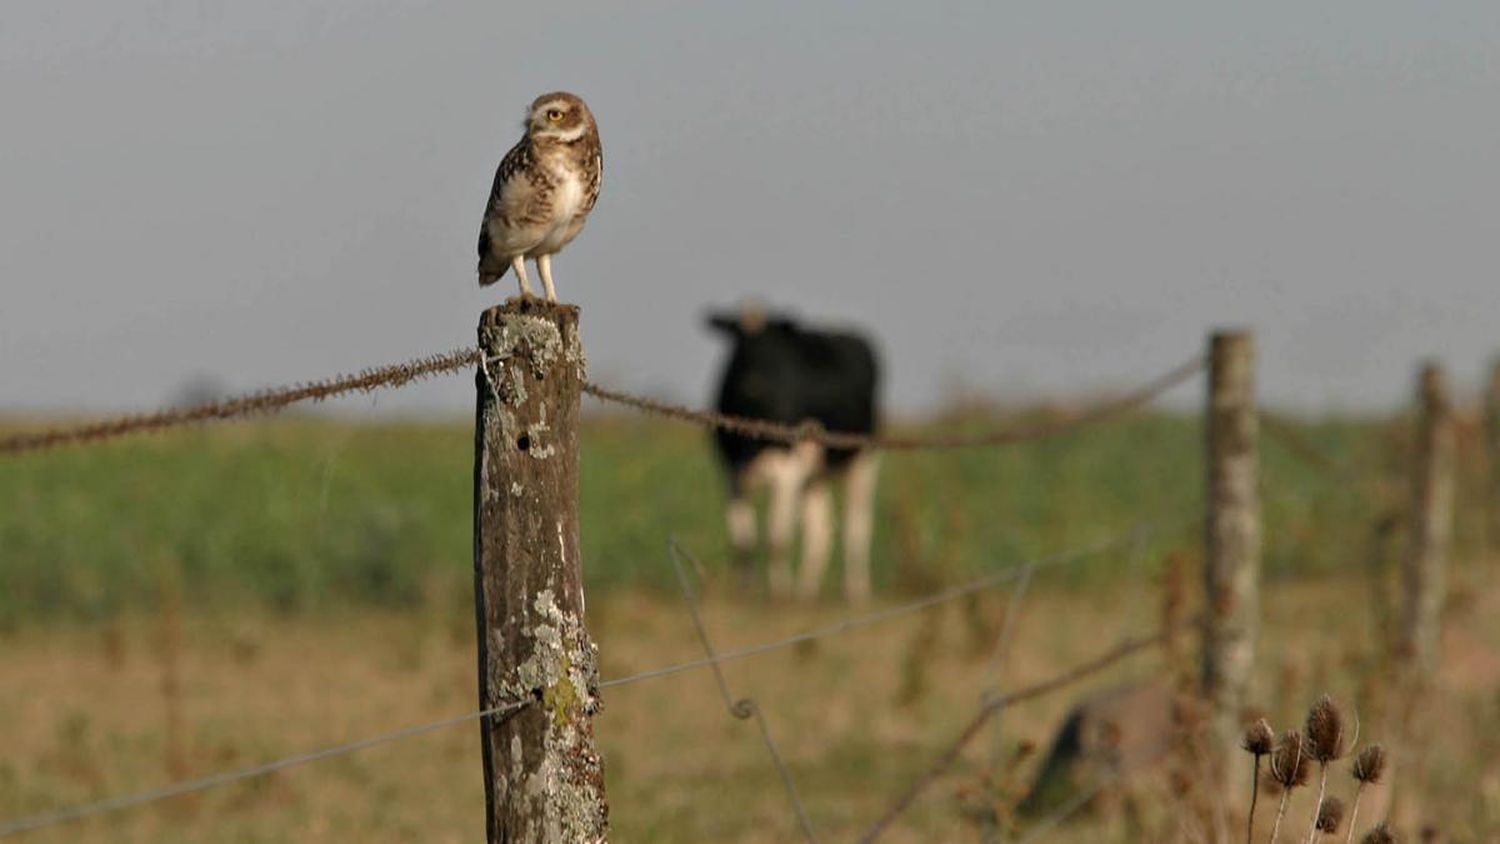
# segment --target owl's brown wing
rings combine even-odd
[[[585,212],[591,211],[596,204],[602,182],[603,169],[602,156],[602,148],[596,134],[592,142],[586,166],[587,177],[586,194],[583,206]]]
[[[491,221],[497,221],[503,226],[508,224],[516,197],[507,195],[507,185],[512,183],[513,177],[529,168],[531,161],[529,145],[525,137],[507,152],[497,168],[481,225],[477,245],[479,282],[481,286],[489,285],[503,277],[509,268],[508,261],[493,252],[494,244],[491,237]],[[515,193],[514,188],[509,193]]]

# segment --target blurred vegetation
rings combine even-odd
[[[402,608],[439,601],[466,602],[471,580],[472,435],[468,424],[352,423],[308,417],[291,417],[225,425],[7,459],[0,477],[0,626],[41,619],[99,617],[156,604],[168,576],[193,605],[248,606],[295,614],[343,605]],[[997,449],[886,455],[882,468],[874,558],[880,589],[919,589],[1112,536],[1145,520],[1190,514],[1202,496],[1201,424],[1194,415],[1153,414],[1038,442]],[[673,534],[715,566],[725,557],[722,480],[706,433],[679,424],[634,418],[592,418],[582,433],[581,503],[586,576],[595,591],[622,586],[673,589],[663,549]],[[1269,437],[1263,443],[1267,566],[1271,575],[1359,566],[1368,552],[1370,525],[1379,513],[1403,501],[1404,427],[1360,419],[1291,424],[1315,449],[1356,471],[1354,483],[1310,464]],[[1071,578],[1094,580],[1131,565],[1156,565],[1156,550],[1194,538],[1192,526],[1152,540],[1127,562],[1108,557],[1069,569]],[[944,414],[911,429],[977,429],[1016,420],[1019,415],[978,407]],[[831,593],[841,581],[834,573],[824,587]],[[1460,543],[1475,542],[1461,523]]]

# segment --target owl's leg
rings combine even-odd
[[[516,255],[511,260],[511,265],[518,279],[521,297],[526,298],[534,296],[526,271],[524,255]]]
[[[556,302],[557,298],[551,272],[551,254],[543,254],[536,257],[537,266],[543,282],[547,299],[552,302]]]

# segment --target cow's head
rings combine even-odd
[[[769,334],[787,333],[797,330],[795,321],[783,315],[768,313],[764,307],[755,303],[743,305],[738,311],[719,311],[708,314],[707,324],[712,328],[738,340]]]

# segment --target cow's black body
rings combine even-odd
[[[754,497],[760,488],[769,491],[766,520],[769,555],[769,584],[773,597],[790,597],[794,588],[790,553],[801,524],[803,564],[795,589],[804,600],[817,598],[832,542],[832,482],[844,486],[845,594],[853,604],[867,600],[870,593],[869,559],[874,491],[879,460],[873,450],[827,449],[808,439],[791,445],[718,430],[713,436],[728,478],[726,517],[736,567],[748,586],[759,533]],[[731,337],[732,348],[720,382],[717,410],[727,414],[793,425],[815,422],[827,431],[869,433],[876,429],[878,368],[872,344],[857,334],[814,330],[788,319],[751,312],[741,315],[712,317],[711,324]]]
[[[734,337],[732,351],[721,378],[717,408],[722,413],[795,425],[813,420],[829,431],[871,433],[876,429],[878,366],[871,343],[858,334],[813,330],[786,318],[772,318],[746,329],[737,317],[713,317],[712,324]],[[718,429],[714,436],[732,486],[738,484],[743,470],[766,448],[786,448],[782,444]],[[824,469],[837,471],[857,453],[848,449],[829,449],[824,455]]]

